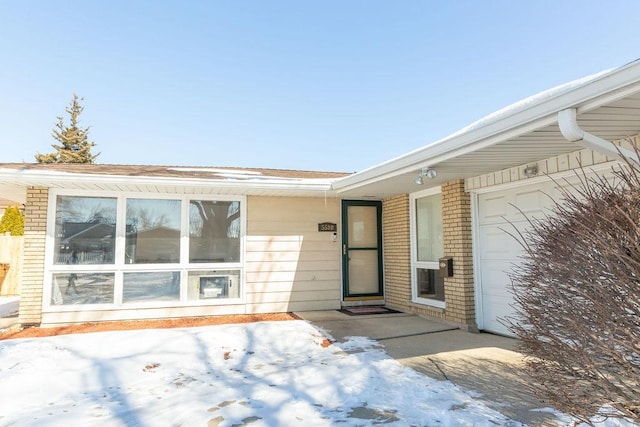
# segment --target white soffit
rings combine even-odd
[[[577,144],[567,141],[562,135],[557,124],[557,112],[567,108],[577,108],[579,123],[583,129],[604,139],[615,140],[638,134],[640,129],[640,61],[635,61],[622,67],[577,80],[537,94],[494,113],[439,141],[358,173],[340,179],[333,184],[341,197],[355,197],[368,194],[376,194],[381,197],[412,192],[453,179],[463,179],[582,149]],[[419,187],[413,182],[422,167],[434,167],[439,173],[435,180],[425,180],[425,184]]]
[[[26,189],[24,186],[11,184],[0,184],[0,207],[14,205],[24,205],[26,202]]]

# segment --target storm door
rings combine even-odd
[[[343,288],[345,300],[368,299],[375,297],[382,297],[383,293],[382,276],[382,260],[381,201],[360,201],[344,200],[342,204],[342,230]]]

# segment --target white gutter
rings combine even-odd
[[[325,194],[332,192],[331,185],[335,179],[303,179],[295,180],[283,178],[271,177],[267,179],[212,179],[138,176],[110,175],[103,175],[53,171],[24,170],[9,168],[0,168],[0,182],[24,185],[63,186],[69,188],[79,188],[78,184],[85,186],[95,186],[100,189],[110,185],[120,188],[133,188],[139,186],[209,188],[213,187],[239,193],[266,192],[270,190],[284,192],[307,192]]]
[[[465,128],[436,142],[359,172],[340,179],[333,184],[333,188],[342,192],[411,172],[417,172],[423,167],[432,167],[443,161],[490,146],[518,135],[556,123],[556,112],[578,105],[580,112],[587,112],[607,103],[640,92],[640,59],[616,69],[568,83],[533,96],[492,114]]]
[[[568,141],[576,143],[584,147],[603,154],[607,156],[624,160],[625,157],[640,164],[640,160],[636,152],[620,146],[615,145],[611,142],[584,131],[579,125],[577,121],[577,112],[575,108],[569,108],[558,112],[558,123],[561,133]]]

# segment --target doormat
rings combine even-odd
[[[344,307],[338,311],[351,316],[362,315],[384,314],[395,313],[401,313],[398,311],[394,310],[381,306],[359,306],[357,307]]]

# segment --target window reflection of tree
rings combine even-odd
[[[59,196],[57,206],[57,218],[63,222],[88,222],[86,223],[96,222],[108,224],[115,224],[116,218],[116,199],[112,198],[79,197],[69,196]]]
[[[240,202],[201,200],[190,200],[190,259],[195,262],[218,261],[237,261],[239,257],[239,246],[231,241],[239,239],[240,233]]]
[[[166,227],[180,230],[180,212],[181,200],[138,199],[127,199],[127,232],[137,232],[151,229],[159,227]]]

